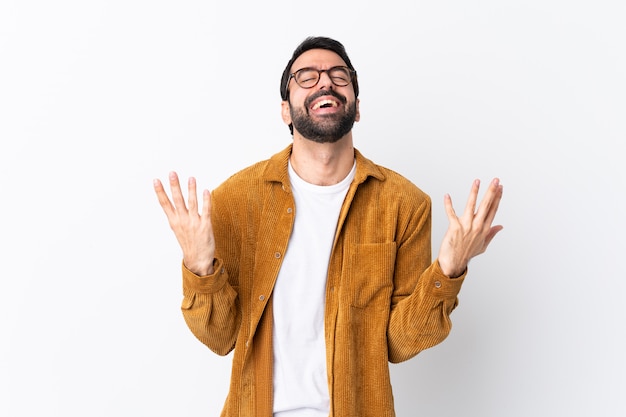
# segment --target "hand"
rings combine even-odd
[[[450,277],[458,277],[464,273],[471,258],[485,252],[489,244],[495,236],[503,227],[499,225],[491,226],[496,214],[503,192],[503,188],[498,179],[496,177],[491,183],[477,211],[475,211],[480,181],[475,179],[462,217],[457,217],[452,205],[451,197],[447,194],[444,199],[444,204],[449,222],[449,226],[442,241],[438,258],[443,273]]]
[[[191,177],[188,182],[188,209],[185,203],[181,190],[177,174],[172,171],[169,175],[169,180],[173,203],[169,199],[160,180],[154,179],[154,188],[161,206],[167,217],[170,226],[174,233],[183,252],[183,262],[188,269],[197,275],[204,276],[212,274],[215,249],[215,244],[210,215],[211,211],[211,205],[210,194],[208,190],[203,190],[203,204],[201,213],[198,212],[198,207],[195,178]]]

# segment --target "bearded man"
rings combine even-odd
[[[305,39],[295,50],[281,78],[282,116],[294,139],[284,150],[233,175],[211,193],[204,189],[201,209],[198,204],[195,178],[189,178],[186,203],[175,171],[169,177],[171,201],[159,179],[153,183],[159,200],[183,252],[183,294],[182,311],[188,327],[198,339],[216,353],[224,356],[234,349],[230,390],[221,416],[294,417],[383,417],[395,415],[388,362],[402,362],[443,341],[450,332],[450,314],[456,306],[469,260],[484,251],[503,226],[492,226],[503,191],[498,179],[493,180],[477,208],[478,180],[474,181],[464,213],[458,218],[447,195],[444,201],[449,224],[436,259],[431,259],[431,199],[402,175],[369,161],[353,146],[352,127],[360,119],[357,74],[341,42],[321,36]]]

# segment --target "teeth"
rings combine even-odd
[[[333,100],[328,99],[326,100],[322,100],[318,102],[313,106],[313,110],[316,110],[320,108],[321,106],[326,105],[330,105],[333,107],[337,107],[337,102]]]

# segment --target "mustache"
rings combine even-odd
[[[347,100],[347,98],[334,91],[335,90],[321,90],[315,93],[308,97],[305,101],[305,105],[307,109],[309,108],[312,102],[320,97],[325,96],[332,96],[337,99],[340,103],[345,104],[346,104]]]

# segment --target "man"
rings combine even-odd
[[[222,416],[293,416],[378,417],[395,416],[388,364],[403,361],[444,340],[450,330],[449,316],[454,307],[471,258],[483,252],[502,226],[492,226],[503,188],[494,178],[476,211],[479,182],[474,181],[463,216],[456,216],[449,195],[444,198],[449,224],[436,261],[431,258],[431,200],[406,178],[365,158],[353,147],[352,126],[360,118],[357,76],[341,42],[317,36],[300,43],[286,67],[281,81],[282,117],[292,132],[294,142],[281,152],[232,176],[211,193],[204,191],[202,207],[198,207],[195,179],[188,180],[188,204],[184,200],[176,173],[169,174],[172,202],[158,179],[154,185],[159,201],[183,251],[183,313],[190,330],[213,351],[223,356],[234,349],[230,390]]]

